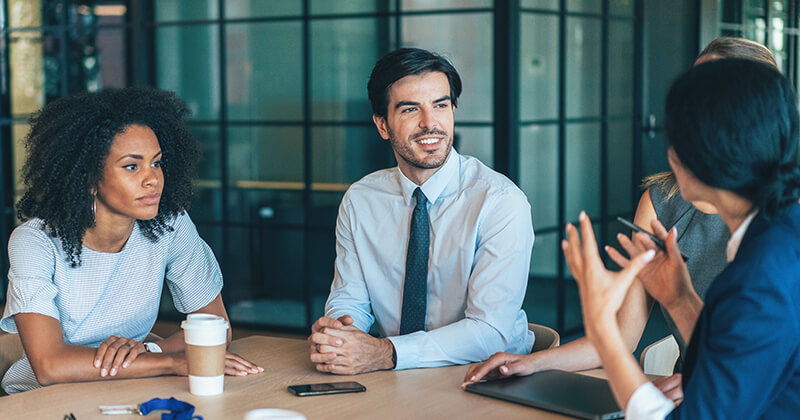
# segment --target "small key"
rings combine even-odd
[[[129,404],[127,405],[107,405],[99,406],[100,413],[104,415],[132,414],[143,415],[140,409],[138,404]]]

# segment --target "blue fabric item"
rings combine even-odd
[[[796,419],[800,410],[800,205],[794,204],[769,221],[761,212],[755,217],[744,236],[735,258],[713,282],[706,295],[705,304],[696,324],[688,348],[683,374],[684,401],[668,416],[674,419]]]
[[[326,316],[337,319],[347,314],[353,318],[355,327],[366,332],[375,324],[380,336],[391,340],[397,354],[396,369],[432,367],[483,361],[496,352],[529,353],[534,341],[533,333],[528,330],[527,316],[521,308],[528,282],[531,251],[534,237],[531,219],[531,207],[524,193],[509,180],[472,157],[462,156],[452,149],[444,165],[420,186],[408,179],[398,167],[377,171],[352,184],[342,199],[336,226],[336,259],[334,276],[325,312]],[[424,329],[408,334],[400,334],[407,252],[412,215],[416,203],[412,194],[419,187],[427,200],[430,240]]]
[[[200,420],[204,419],[200,416],[193,416],[195,408],[194,406],[186,402],[172,398],[166,399],[155,398],[139,405],[142,415],[146,415],[155,410],[169,410],[165,413],[162,413],[161,418],[163,420],[191,420],[195,419]]]
[[[427,300],[427,284],[430,238],[429,218],[427,207],[427,199],[421,189],[417,188],[413,194],[417,203],[412,215],[407,253],[401,320],[400,334],[402,335],[425,330],[425,319]]]

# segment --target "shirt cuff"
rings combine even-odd
[[[625,411],[625,418],[629,420],[640,420],[663,419],[674,409],[674,403],[663,395],[663,393],[659,390],[650,382],[646,382],[638,387],[629,399],[627,407]]]
[[[420,331],[414,333],[400,336],[388,337],[394,346],[397,357],[395,370],[409,369],[418,367],[420,354],[419,348],[420,346],[419,341],[425,333]]]

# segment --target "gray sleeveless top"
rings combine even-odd
[[[678,244],[681,251],[688,257],[687,266],[694,287],[700,298],[704,300],[707,291],[714,279],[727,265],[725,250],[731,233],[720,217],[715,214],[706,214],[698,210],[690,203],[684,200],[678,193],[667,200],[667,190],[657,185],[650,188],[651,200],[658,219],[667,230],[676,227],[678,234]],[[681,372],[682,360],[686,350],[686,344],[678,329],[665,308],[659,305],[669,328],[678,342],[681,356],[676,366],[675,372]]]

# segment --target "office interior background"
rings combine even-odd
[[[667,169],[664,134],[660,126],[664,97],[671,81],[690,66],[703,46],[719,35],[743,36],[769,46],[783,72],[797,84],[799,0],[108,0],[1,0],[0,9],[0,237],[2,243],[0,303],[4,302],[8,263],[5,244],[16,223],[14,204],[24,191],[18,175],[25,153],[22,143],[30,114],[52,100],[74,93],[145,84],[176,92],[193,110],[189,124],[203,148],[190,215],[218,258],[225,280],[223,296],[234,326],[302,333],[321,315],[333,275],[335,218],[340,200],[348,185],[372,171],[395,165],[390,145],[379,137],[372,123],[365,85],[374,62],[388,51],[405,46],[430,49],[450,58],[463,77],[464,91],[456,111],[455,147],[510,177],[529,197],[536,236],[524,306],[530,321],[554,327],[567,336],[581,333],[580,301],[558,245],[564,224],[586,208],[603,243],[615,243],[616,216],[633,217],[643,175]],[[164,295],[161,319],[179,320],[168,295]]]

